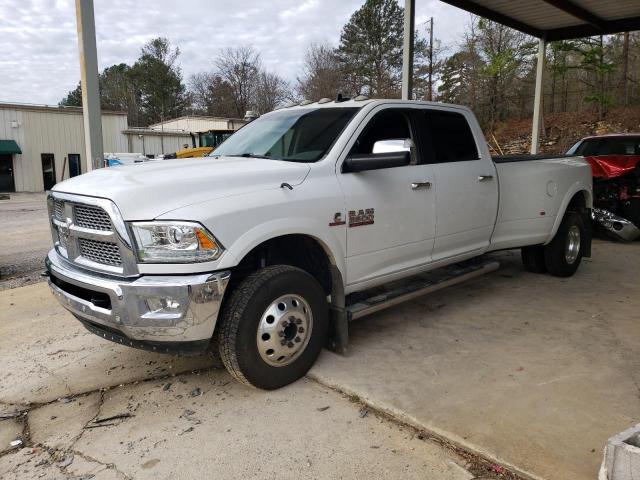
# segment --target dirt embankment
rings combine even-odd
[[[553,154],[566,152],[574,143],[585,136],[612,133],[640,132],[640,107],[622,108],[610,110],[605,116],[603,120],[599,120],[597,113],[583,112],[565,112],[546,114],[543,121],[543,134],[541,140],[541,153],[549,153]],[[503,154],[527,153],[530,149],[531,139],[531,118],[522,118],[508,121],[497,125],[493,132],[489,131],[484,132],[492,149],[492,153]]]

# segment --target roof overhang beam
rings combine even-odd
[[[542,0],[546,3],[574,17],[587,23],[587,24],[600,31],[604,31],[606,21],[580,6],[568,0]]]
[[[600,35],[612,34],[630,31],[640,30],[640,16],[621,19],[605,21],[602,29],[597,28],[589,24],[578,25],[548,30],[546,34],[547,41],[565,40]]]
[[[628,31],[640,30],[640,16],[630,17],[613,20],[607,20],[603,19],[570,0],[542,0],[546,3],[573,16],[584,23],[547,30],[541,29],[487,7],[474,0],[440,0],[443,2],[457,7],[477,15],[484,17],[538,38],[543,38],[549,41],[566,40],[598,35],[613,34]]]
[[[532,26],[519,21],[511,17],[502,14],[475,2],[471,0],[441,0],[444,2],[457,7],[468,11],[472,13],[494,21],[536,37],[540,38],[544,36],[544,32]]]

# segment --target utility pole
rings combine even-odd
[[[429,53],[429,70],[428,83],[429,87],[428,94],[428,101],[433,101],[433,84],[432,80],[433,72],[433,16],[430,19],[430,30]]]
[[[412,99],[413,89],[413,65],[415,13],[415,0],[405,0],[404,17],[403,53],[402,74],[402,100],[408,100]]]
[[[80,65],[83,115],[87,170],[104,167],[104,158],[99,90],[98,69],[93,0],[76,0],[76,12]]]

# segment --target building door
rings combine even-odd
[[[72,177],[78,176],[82,173],[81,169],[80,154],[68,154],[69,170],[69,176]]]
[[[55,163],[54,154],[44,153],[41,156],[44,190],[49,190],[56,184]]]
[[[0,192],[15,192],[15,186],[13,172],[13,160],[12,155],[2,154],[0,157]]]

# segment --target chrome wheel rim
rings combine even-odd
[[[567,237],[565,253],[565,258],[568,264],[573,264],[578,257],[580,249],[581,239],[579,226],[574,225],[569,228]]]
[[[258,351],[262,359],[269,365],[276,367],[280,367],[288,365],[297,359],[305,349],[308,344],[313,326],[313,318],[311,309],[307,301],[299,295],[287,294],[276,299],[268,306],[262,315],[258,327],[256,339]]]

